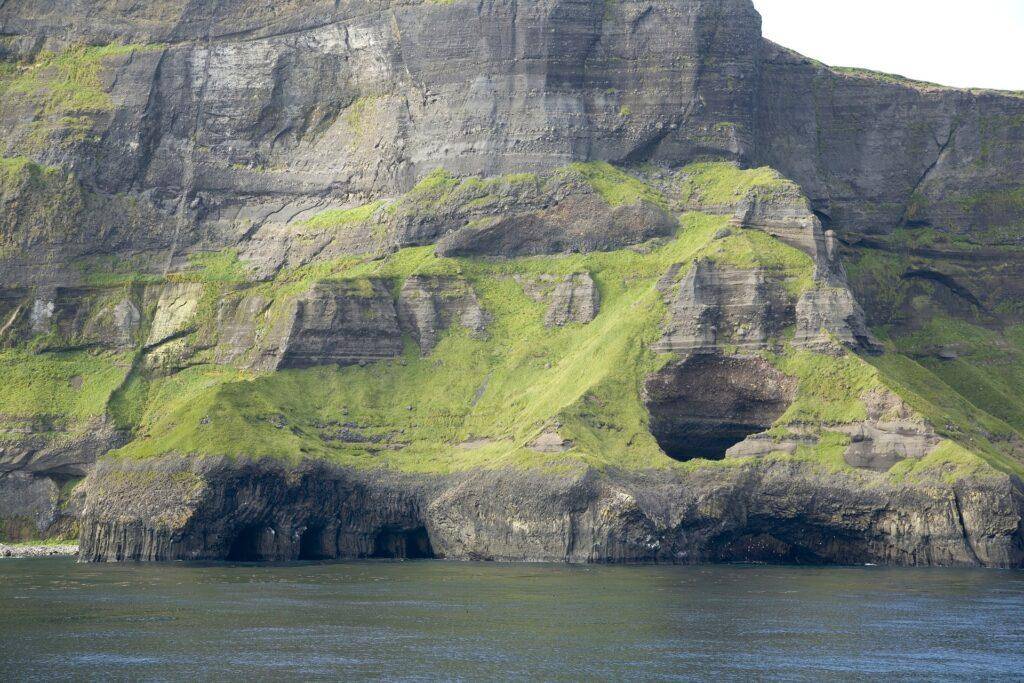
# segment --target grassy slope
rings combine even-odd
[[[492,320],[485,339],[474,339],[457,328],[446,334],[430,356],[423,357],[410,341],[402,358],[362,367],[292,370],[261,376],[229,368],[201,364],[162,378],[133,377],[121,386],[130,360],[86,371],[87,410],[64,395],[72,371],[49,368],[30,384],[26,412],[54,409],[70,415],[102,413],[104,402],[119,425],[135,429],[136,439],[118,453],[125,457],[149,457],[169,452],[297,458],[311,456],[357,466],[389,466],[411,471],[440,471],[505,464],[554,466],[583,461],[599,467],[690,467],[711,465],[702,461],[679,465],[662,454],[647,429],[647,415],[639,396],[642,378],[669,359],[649,351],[664,318],[664,305],[655,285],[673,263],[684,264],[680,277],[697,257],[742,267],[764,266],[784,275],[787,289],[795,296],[812,285],[810,258],[760,232],[726,227],[729,219],[695,212],[682,215],[676,238],[621,251],[498,261],[436,258],[431,247],[407,248],[380,260],[346,257],[285,271],[270,283],[250,283],[248,270],[231,250],[194,256],[190,271],[170,276],[171,280],[204,282],[207,292],[200,310],[210,317],[222,288],[246,285],[278,298],[304,290],[320,280],[389,279],[396,294],[405,278],[414,274],[459,274],[471,282]],[[846,436],[829,433],[829,426],[864,419],[861,394],[886,384],[898,390],[938,426],[951,415],[966,427],[946,432],[1004,470],[1018,468],[992,441],[994,434],[1012,435],[1013,430],[956,394],[913,379],[922,369],[895,349],[870,365],[850,354],[840,358],[790,350],[769,357],[777,366],[800,379],[797,400],[776,425],[780,432],[792,426],[819,431],[824,437],[819,448],[802,448],[794,456],[841,468]],[[674,198],[606,164],[579,164],[563,170],[583,178],[612,206],[644,200],[667,207],[679,201],[733,202],[747,191],[770,191],[783,182],[768,168],[742,172],[724,163],[689,166]],[[486,203],[494,192],[504,193],[517,184],[538,184],[536,176],[459,180],[438,170],[398,201],[313,217],[326,227],[373,219],[381,211],[427,211],[462,201]],[[548,330],[543,325],[544,306],[529,298],[513,277],[589,271],[601,290],[602,312],[592,323]],[[541,454],[524,446],[548,428],[576,443],[567,454]],[[962,472],[981,463],[972,453],[946,447],[918,469],[953,464]],[[331,438],[346,429],[380,441],[355,444]],[[3,379],[25,372],[12,363],[0,366]],[[49,353],[41,362],[52,363],[59,355]]]
[[[746,170],[741,170],[731,163],[715,162],[701,162],[685,166],[679,175],[681,199],[685,202],[698,202],[705,205],[730,205],[740,200],[750,193],[770,193],[792,184],[780,177],[777,171],[769,167]]]
[[[146,457],[170,451],[299,457],[307,454],[362,466],[386,464],[404,469],[433,471],[511,463],[535,465],[584,460],[596,466],[646,467],[671,465],[647,430],[647,415],[639,396],[642,379],[668,359],[648,350],[659,334],[665,307],[655,285],[673,263],[684,263],[684,269],[698,257],[744,267],[765,266],[783,275],[795,292],[809,285],[813,262],[803,254],[756,231],[734,229],[727,237],[715,239],[727,224],[727,218],[691,213],[684,215],[677,236],[644,249],[498,261],[436,258],[432,246],[404,249],[383,260],[340,259],[281,274],[279,282],[259,286],[269,292],[293,291],[323,279],[389,278],[396,289],[411,274],[458,274],[470,281],[492,319],[486,339],[474,339],[457,329],[449,332],[428,358],[410,343],[404,358],[363,367],[309,369],[235,381],[200,367],[164,381],[167,389],[149,389],[149,407],[141,419],[140,432],[147,436],[123,449],[123,456]],[[590,272],[601,291],[602,312],[592,323],[553,329],[543,327],[544,306],[528,297],[514,277]],[[540,454],[523,447],[546,429],[554,429],[577,445],[569,454]],[[405,446],[394,450],[371,444],[348,444],[328,439],[341,426],[330,422],[350,424],[362,435]],[[655,190],[637,191],[632,177],[625,188],[603,187],[609,202],[648,199]],[[438,188],[450,193],[455,187],[449,178],[436,172],[414,192],[424,195]],[[604,182],[615,176],[600,166],[587,172]]]
[[[630,251],[497,262],[435,258],[432,247],[405,249],[382,261],[340,264],[332,278],[386,277],[398,281],[411,274],[461,274],[472,282],[482,303],[494,318],[486,339],[477,341],[457,329],[446,335],[431,355],[423,358],[411,343],[404,358],[363,367],[329,368],[281,372],[247,381],[214,386],[213,390],[170,391],[181,399],[151,402],[159,408],[147,412],[143,424],[151,438],[129,446],[124,453],[145,456],[170,450],[295,456],[313,454],[356,464],[390,463],[405,469],[446,469],[485,463],[548,461],[561,458],[527,451],[521,446],[557,422],[564,437],[577,441],[595,463],[656,464],[664,459],[645,427],[646,416],[637,397],[642,377],[664,360],[646,349],[657,335],[664,307],[654,285],[672,263],[691,260],[705,248],[724,221],[692,214],[674,240],[645,255]],[[602,292],[602,313],[593,323],[550,330],[543,326],[544,306],[529,298],[512,276],[590,271]],[[348,446],[319,438],[331,419],[357,424],[364,435],[391,435],[391,440],[410,444],[402,450],[369,454],[367,446]],[[458,443],[481,438],[491,439],[493,443],[471,450],[453,447]]]
[[[855,291],[869,306],[872,319],[881,325],[874,332],[885,341],[887,352],[883,357],[867,359],[880,370],[887,384],[903,396],[944,435],[985,456],[995,466],[1024,475],[1019,456],[1024,450],[1024,337],[1021,326],[1000,329],[991,314],[963,309],[954,313],[944,308],[941,285],[900,277],[909,266],[935,269],[967,282],[973,274],[957,261],[940,258],[945,251],[954,254],[994,248],[1008,260],[1015,259],[1021,248],[1014,246],[996,246],[1006,238],[1003,232],[972,231],[968,236],[951,235],[927,228],[896,230],[889,238],[888,249],[855,249],[846,266]],[[989,286],[1000,292],[998,264],[974,287]],[[1010,298],[995,306],[995,312],[1012,316],[1021,303]],[[956,359],[942,359],[940,351],[954,351]]]
[[[130,362],[122,355],[81,351],[55,352],[37,354],[17,349],[0,350],[0,375],[3,379],[3,389],[0,393],[0,414],[28,418],[45,415],[54,415],[72,418],[87,418],[103,415],[110,395],[120,384],[126,375]]]

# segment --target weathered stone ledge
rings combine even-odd
[[[58,544],[54,545],[48,544],[6,544],[0,543],[0,558],[33,558],[63,556],[77,556],[80,546],[76,543]]]

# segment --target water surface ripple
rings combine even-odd
[[[980,679],[1024,680],[1024,572],[978,570],[732,566],[695,567],[516,565],[438,562],[366,562],[276,565],[79,565],[68,559],[0,560],[0,680],[335,679],[703,680],[709,677],[804,680],[903,679]]]

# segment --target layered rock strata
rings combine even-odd
[[[1024,558],[1024,535],[1020,523],[1024,492],[1009,477],[948,483],[936,478],[909,485],[867,472],[828,474],[807,463],[755,461],[733,468],[705,468],[688,474],[600,472],[584,469],[566,473],[495,470],[431,477],[339,470],[313,461],[293,470],[274,463],[166,460],[148,463],[102,462],[91,476],[93,484],[83,527],[81,558],[88,560],[278,560],[375,557],[427,557],[511,561],[630,562],[783,561],[955,566],[1019,566]]]
[[[957,390],[914,366],[897,382],[878,379],[911,360],[876,340],[870,326],[916,332],[936,309],[1001,338],[985,368],[1014,353],[1024,200],[1024,98],[1018,93],[956,90],[863,71],[830,68],[765,41],[751,0],[311,1],[304,3],[0,1],[0,346],[8,399],[0,428],[0,539],[72,533],[81,511],[84,560],[305,559],[372,556],[555,561],[781,561],[1010,566],[1024,565],[1019,414],[992,404],[974,366],[944,376]],[[346,417],[354,402],[288,424],[272,399],[224,406],[233,428],[282,450],[307,439],[280,461],[204,456],[218,413],[162,412],[178,398],[230,401],[280,372],[297,384],[334,368],[384,394],[428,376],[466,385],[472,416],[427,395],[437,423],[404,396],[362,394],[363,423]],[[405,429],[428,431],[434,449],[399,473],[381,453],[416,449]],[[954,339],[927,352],[953,365],[976,343],[958,327]],[[158,433],[168,441],[145,458],[102,457]],[[327,465],[339,445],[363,445],[356,469]],[[475,364],[451,371],[452,348],[471,354]],[[637,459],[624,468],[605,466],[610,453]],[[221,397],[213,393],[226,376],[241,383]],[[391,409],[397,401],[410,416],[399,429]],[[497,358],[515,371],[493,378]],[[881,361],[873,375],[856,355]]]

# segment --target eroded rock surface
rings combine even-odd
[[[524,289],[531,298],[548,306],[544,321],[548,327],[559,327],[571,323],[588,323],[596,317],[600,308],[600,292],[589,273],[577,273],[565,276],[544,274],[535,279],[518,278]]]
[[[762,269],[741,269],[698,260],[678,283],[667,282],[666,292],[670,310],[663,337],[654,347],[656,351],[690,353],[712,352],[725,345],[751,350],[765,348],[770,338],[778,334],[792,319],[792,306],[788,302],[779,277],[766,274]]]
[[[650,413],[650,428],[662,449],[672,458],[683,461],[699,458],[715,460],[724,458],[728,449],[749,435],[767,430],[785,411],[794,396],[795,381],[783,374],[766,361],[757,357],[701,355],[690,356],[681,362],[670,364],[648,378],[644,388],[645,403]]]
[[[323,283],[316,285],[307,295],[295,301],[295,314],[285,347],[281,351],[280,368],[369,362],[400,355],[402,348],[397,312],[390,292],[382,281],[371,280],[354,283]]]
[[[335,469],[321,463],[308,463],[292,471],[270,462],[233,465],[218,460],[186,461],[172,458],[150,463],[102,463],[91,476],[80,557],[93,561],[199,559],[277,560],[330,557],[433,557],[519,561],[661,561],[687,563],[707,561],[762,561],[872,563],[955,566],[1019,566],[1024,558],[1024,538],[1020,525],[1024,496],[1018,482],[1007,476],[947,483],[937,476],[919,484],[897,483],[878,473],[827,473],[809,463],[752,461],[737,467],[703,468],[683,474],[670,472],[601,473],[584,468],[561,474],[497,469],[447,476],[403,475]]]
[[[484,334],[488,318],[482,309],[472,288],[464,279],[444,277],[413,276],[406,279],[399,296],[398,311],[400,324],[413,335],[420,347],[422,353],[427,354],[433,349],[442,333],[453,324],[458,324],[476,336]]]
[[[851,347],[871,351],[878,350],[880,346],[867,326],[863,311],[847,287],[830,287],[825,286],[802,294],[796,306],[796,330],[794,342],[802,347],[822,349],[831,346],[833,338]]]
[[[70,479],[91,470],[84,520],[83,559],[277,559],[382,556],[578,561],[812,561],[1021,566],[1021,481],[992,468],[950,481],[938,470],[901,482],[887,472],[904,458],[918,463],[961,427],[930,424],[887,391],[860,396],[867,418],[791,425],[765,433],[792,403],[796,381],[772,364],[771,356],[791,347],[834,357],[880,350],[864,318],[895,284],[908,283],[910,305],[897,313],[920,323],[913,288],[939,287],[949,308],[985,325],[1020,320],[1017,253],[991,243],[983,250],[945,240],[971,235],[1018,242],[1024,218],[1024,100],[1019,94],[956,90],[827,67],[765,41],[751,0],[590,0],[411,2],[309,0],[301,3],[6,0],[0,8],[0,183],[0,340],[10,366],[82,400],[0,417],[0,521],[16,520],[17,533],[50,533],[74,517],[63,492]],[[672,457],[746,457],[740,464],[651,472],[492,470],[433,476],[216,459],[95,460],[142,430],[134,401],[174,373],[219,365],[250,378],[284,369],[367,364],[399,357],[407,333],[427,356],[450,329],[486,338],[489,313],[467,277],[377,270],[375,263],[421,246],[416,262],[468,259],[477,264],[629,249],[631,255],[653,253],[679,233],[682,210],[729,218],[704,257],[671,265],[660,284],[667,311],[660,339],[653,327],[636,353],[671,353],[651,376],[623,384],[610,367],[604,384],[548,400],[599,434],[624,428],[598,414],[603,392],[644,385],[652,434]],[[590,273],[520,281],[561,335],[588,329],[602,305]],[[765,183],[680,195],[680,169],[709,158],[772,169]],[[944,258],[943,265],[907,263],[893,282],[862,268],[857,302],[840,259],[842,248],[879,250],[885,257]],[[723,242],[759,230],[810,257],[813,274],[789,254],[769,268]],[[848,468],[828,473],[819,464],[761,456],[821,447],[826,426]],[[516,446],[570,461],[576,444],[557,427]],[[364,443],[384,436],[330,420],[321,431],[338,443]],[[939,232],[934,244],[905,249],[884,240],[896,230]],[[577,376],[583,363],[525,356],[522,367]],[[607,295],[634,277],[624,269],[598,277]],[[451,434],[452,443],[494,444],[506,435]],[[346,262],[371,275],[337,278]],[[487,398],[488,374],[471,403]],[[53,94],[80,92],[69,105]],[[959,350],[934,350],[953,363]]]

